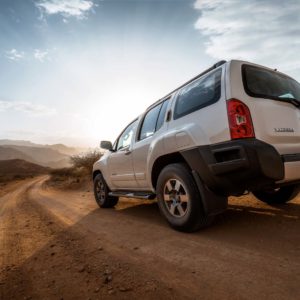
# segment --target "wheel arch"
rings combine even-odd
[[[181,152],[176,152],[172,153],[161,156],[155,160],[155,161],[152,167],[151,176],[151,180],[153,188],[156,189],[156,185],[157,183],[158,177],[163,168],[170,164],[177,163],[184,163],[190,168],[188,164],[184,158],[180,153]]]
[[[100,170],[94,170],[93,173],[93,181],[98,174],[102,174]]]
[[[210,190],[202,180],[199,174],[193,169],[180,152],[173,152],[175,153],[168,154],[160,157],[154,162],[151,174],[152,178],[152,184],[155,190],[156,190],[157,181],[160,173],[164,167],[170,164],[177,163],[184,163],[191,172],[195,181],[198,190],[201,196],[201,199],[204,210],[207,215],[215,215],[220,213],[227,209],[227,197],[222,195],[218,195]]]

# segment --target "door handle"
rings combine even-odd
[[[126,150],[125,153],[125,155],[129,155],[133,152],[130,150]]]

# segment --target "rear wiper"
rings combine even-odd
[[[283,102],[287,102],[292,104],[298,108],[300,109],[300,100],[294,98],[286,97],[279,97],[276,99]]]

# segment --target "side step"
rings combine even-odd
[[[119,191],[117,192],[109,192],[109,196],[123,197],[130,198],[135,198],[148,200],[152,200],[156,198],[156,195],[152,193],[138,192]]]

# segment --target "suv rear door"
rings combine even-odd
[[[237,62],[231,62],[231,89],[232,93],[231,97],[239,99],[249,107],[251,114],[256,138],[273,145],[281,154],[296,153],[300,153],[300,101],[300,84],[293,79],[285,75],[274,70],[252,64]]]
[[[160,103],[149,110],[144,116],[137,134],[137,138],[135,143],[133,147],[133,160],[135,175],[138,184],[141,189],[150,189],[146,176],[148,172],[146,171],[149,166],[148,157],[152,149],[150,148],[151,143],[155,143],[153,139],[157,136],[156,132],[160,130],[164,124],[166,113],[169,103],[170,97],[163,102]],[[159,146],[157,142],[155,146],[157,152],[157,147],[163,147],[163,143],[161,138]]]

